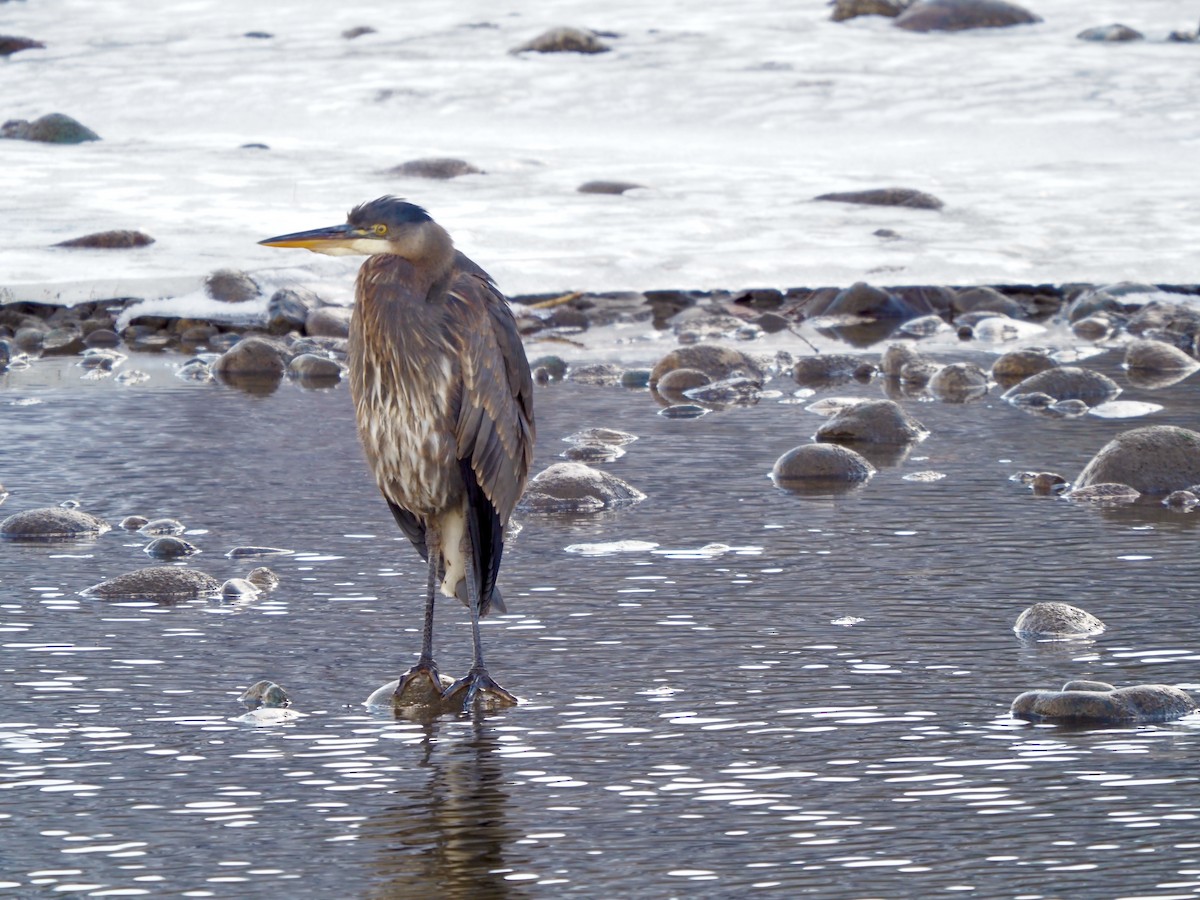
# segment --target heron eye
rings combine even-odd
[[[373,231],[375,235],[382,236],[386,234],[388,230],[387,226],[383,224],[377,224],[373,227]]]

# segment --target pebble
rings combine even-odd
[[[943,201],[933,195],[911,188],[891,187],[853,191],[828,193],[817,196],[814,200],[840,202],[869,205],[888,206],[932,210],[941,210],[944,205]]]
[[[138,528],[139,533],[146,535],[154,535],[173,536],[181,534],[186,530],[182,522],[171,518],[161,518],[148,521]]]
[[[260,566],[251,570],[246,577],[246,580],[262,591],[271,591],[278,587],[280,583],[280,577],[271,569],[264,566]]]
[[[0,128],[0,138],[63,144],[75,144],[100,140],[96,133],[68,115],[57,113],[50,113],[31,122],[24,120],[8,120]]]
[[[221,586],[221,594],[224,599],[231,600],[240,600],[244,601],[256,599],[262,592],[259,587],[247,579],[233,578],[224,582]]]
[[[558,27],[545,32],[525,43],[514,48],[509,52],[516,54],[527,52],[549,53],[570,52],[585,54],[594,54],[607,52],[611,49],[600,40],[597,34],[591,31],[570,27]]]
[[[131,230],[112,230],[89,234],[57,243],[53,246],[69,248],[116,249],[126,249],[147,246],[155,242],[153,238],[139,231]]]
[[[392,176],[413,177],[440,180],[447,180],[471,174],[485,174],[481,169],[462,159],[447,157],[432,157],[410,160],[386,170],[384,174]]]

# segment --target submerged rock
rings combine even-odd
[[[173,536],[155,538],[142,550],[148,555],[156,559],[169,560],[187,557],[200,552],[199,548],[187,541]]]
[[[587,513],[633,505],[647,496],[621,479],[578,462],[563,462],[552,465],[530,480],[520,504],[522,508],[535,512],[566,512]]]
[[[886,377],[899,378],[906,365],[927,362],[926,358],[911,344],[905,343],[893,343],[886,348],[881,356],[880,363],[880,369]]]
[[[1067,683],[1061,691],[1031,691],[1021,694],[1013,701],[1010,711],[1014,717],[1036,722],[1047,721],[1069,724],[1134,724],[1166,722],[1181,718],[1197,711],[1197,702],[1186,692],[1170,685],[1150,684],[1117,688],[1102,682],[1076,681]]]
[[[16,541],[49,541],[96,537],[110,530],[111,526],[104,520],[73,508],[49,507],[28,510],[9,516],[0,523],[0,537]]]
[[[1145,494],[1165,495],[1175,490],[1186,489],[1200,482],[1200,433],[1175,426],[1152,424],[1118,434],[1092,458],[1075,480],[1077,489],[1104,483],[1121,483]]]
[[[652,369],[649,385],[653,389],[667,372],[684,368],[697,370],[709,376],[714,381],[737,377],[750,378],[762,384],[768,376],[767,368],[753,357],[739,350],[715,344],[696,344],[679,348],[665,355]]]
[[[338,362],[327,357],[309,353],[304,353],[293,358],[288,364],[288,372],[291,377],[299,381],[318,382],[326,384],[332,384],[337,382],[341,379],[342,369]]]
[[[875,467],[865,458],[853,450],[837,444],[814,443],[796,447],[783,454],[775,463],[771,474],[774,481],[782,487],[794,487],[817,483],[861,484],[869,480],[876,472]]]
[[[1071,638],[1091,636],[1102,633],[1105,629],[1104,623],[1093,615],[1082,609],[1063,602],[1041,602],[1028,607],[1018,617],[1012,629],[1020,636],[1038,638]]]
[[[1082,40],[1102,42],[1123,42],[1140,40],[1144,39],[1144,34],[1130,27],[1117,23],[1108,25],[1089,28],[1077,33],[1077,38]]]
[[[547,31],[510,51],[514,54],[529,52],[547,53],[566,52],[593,54],[607,52],[611,49],[593,32],[571,27],[559,27]]]
[[[921,209],[938,210],[944,206],[943,202],[935,196],[912,188],[890,187],[855,191],[827,193],[817,196],[814,200],[852,203],[857,204],[887,206]]]
[[[246,580],[263,592],[274,590],[280,583],[280,577],[272,570],[269,567],[261,566],[251,570],[246,577]]]
[[[138,531],[150,521],[146,517],[138,515],[129,515],[122,519],[119,525],[120,528],[130,531]]]
[[[120,599],[144,599],[167,602],[183,599],[191,599],[218,593],[222,582],[201,571],[178,566],[157,566],[142,569],[115,577],[86,589],[83,594],[109,600]]]
[[[97,134],[68,115],[57,113],[50,113],[30,122],[26,120],[9,120],[0,127],[0,138],[63,144],[75,144],[100,140]]]
[[[145,535],[180,535],[186,530],[184,525],[180,521],[170,518],[160,518],[154,520],[146,521],[137,528],[138,532]],[[137,517],[129,517],[133,519]]]
[[[1114,399],[1121,393],[1121,388],[1109,377],[1099,372],[1074,366],[1059,366],[1044,370],[1025,379],[1009,389],[1002,397],[1013,403],[1020,395],[1045,394],[1058,401],[1073,399],[1081,400],[1090,405],[1094,405]]]
[[[964,402],[982,397],[987,393],[989,384],[987,374],[977,365],[970,363],[953,363],[938,370],[929,381],[929,390],[937,399],[949,402]]]
[[[471,174],[485,174],[481,169],[462,159],[447,157],[431,157],[410,160],[388,169],[384,175],[415,177],[439,180],[447,180]]]
[[[1040,17],[1017,5],[999,0],[921,0],[911,6],[894,21],[895,27],[916,32],[945,31],[955,31],[979,28],[992,28],[1042,22]]]
[[[1138,339],[1132,342],[1126,347],[1125,366],[1131,370],[1140,370],[1150,372],[1192,372],[1200,367],[1200,362],[1175,346],[1162,341]]]
[[[4,35],[0,37],[0,56],[6,57],[18,52],[30,49],[44,49],[46,45],[40,41],[28,38],[16,36]]]
[[[239,697],[239,701],[244,703],[253,708],[267,707],[276,708],[290,707],[292,701],[284,688],[276,683],[266,680],[261,680],[252,685]]]
[[[577,193],[619,195],[631,190],[644,189],[645,185],[631,182],[612,180],[592,180],[584,183],[577,187]]]
[[[1058,367],[1058,362],[1051,357],[1047,350],[1026,349],[1010,351],[997,358],[993,364],[991,371],[992,378],[1003,387],[1008,388],[1023,380],[1046,370]]]
[[[805,387],[824,387],[842,384],[857,378],[868,380],[874,371],[874,365],[859,357],[845,354],[819,354],[811,356],[802,357],[796,361],[792,369],[792,376],[796,383]]]
[[[836,0],[831,16],[832,21],[843,21],[865,15],[877,15],[894,18],[900,15],[908,5],[909,0]]]
[[[1099,483],[1075,488],[1065,494],[1066,499],[1077,502],[1089,502],[1105,504],[1133,503],[1141,496],[1137,490],[1127,484],[1117,483]]]
[[[233,578],[224,582],[220,588],[222,597],[227,600],[244,601],[256,599],[262,592],[259,587],[247,579]]]
[[[895,402],[890,400],[867,400],[839,412],[819,428],[816,434],[817,441],[842,443],[907,444],[924,439],[929,433],[927,429]]]
[[[57,243],[53,246],[68,248],[124,249],[147,246],[155,242],[153,238],[139,231],[133,230],[112,230],[93,233]]]

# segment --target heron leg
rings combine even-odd
[[[394,693],[396,699],[407,705],[427,703],[438,698],[443,690],[436,664],[433,657],[433,640],[435,597],[441,578],[440,536],[432,522],[426,531],[426,543],[428,555],[428,569],[425,613],[421,654],[416,664],[401,676]],[[418,680],[423,677],[428,680],[429,684],[423,684]]]
[[[443,698],[447,703],[456,703],[461,694],[463,711],[470,709],[477,697],[484,696],[502,705],[516,705],[519,701],[515,696],[492,679],[484,664],[479,622],[480,600],[473,545],[467,555],[469,561],[466,567],[465,577],[471,621],[473,644],[473,664],[467,675],[457,680],[444,691]],[[468,532],[464,537],[464,543],[470,544],[471,538]]]

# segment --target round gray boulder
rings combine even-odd
[[[1006,27],[1021,24],[1030,24],[1040,22],[1040,18],[1022,7],[1000,0],[922,0],[911,6],[895,20],[894,26],[916,32],[945,31],[955,31],[979,28]]]
[[[1024,349],[1007,352],[996,359],[991,370],[991,376],[1001,385],[1006,388],[1041,372],[1058,367],[1058,362],[1051,357],[1047,351],[1039,349]]]
[[[928,385],[930,393],[940,400],[951,402],[963,402],[984,396],[988,390],[988,375],[983,369],[973,363],[953,363],[938,370],[931,378]]]
[[[796,447],[786,452],[776,461],[771,474],[774,481],[782,487],[791,487],[814,483],[862,484],[869,480],[876,472],[875,467],[865,458],[853,450],[839,445],[814,443]]]
[[[1100,372],[1073,366],[1059,366],[1044,370],[1021,381],[1003,395],[1004,399],[1011,401],[1018,396],[1028,394],[1045,394],[1057,401],[1075,399],[1094,405],[1114,399],[1121,393],[1121,388],[1110,378]]]
[[[564,462],[552,465],[530,480],[520,504],[523,509],[534,512],[553,513],[557,512],[588,513],[634,505],[647,496],[621,479],[578,462]]]
[[[109,600],[124,599],[144,599],[165,602],[196,598],[220,593],[221,582],[202,571],[176,566],[155,566],[124,574],[95,585],[82,592],[87,595]]]
[[[1117,483],[1129,486],[1143,494],[1165,495],[1175,490],[1185,489],[1200,482],[1200,433],[1176,426],[1152,424],[1118,434],[1091,459],[1074,481],[1077,489],[1104,483]]]
[[[1175,346],[1162,341],[1152,340],[1135,340],[1126,347],[1125,366],[1131,370],[1141,370],[1153,372],[1194,372],[1200,365],[1195,359]]]
[[[212,365],[212,371],[224,380],[235,380],[241,378],[258,378],[278,380],[284,374],[285,366],[280,350],[273,344],[260,338],[249,337],[241,340],[219,357]]]
[[[868,400],[850,407],[838,413],[820,427],[815,435],[818,441],[840,443],[907,444],[924,439],[929,433],[927,429],[895,402],[890,400]]]
[[[1039,602],[1025,609],[1018,617],[1013,627],[1014,632],[1023,637],[1042,638],[1072,638],[1096,635],[1106,630],[1104,623],[1096,617],[1082,609],[1066,603],[1058,602]]]
[[[1060,691],[1029,691],[1018,696],[1011,705],[1010,712],[1015,717],[1037,722],[1047,721],[1068,724],[1123,724],[1156,723],[1172,721],[1197,711],[1197,703],[1188,693],[1170,685],[1150,684],[1118,688],[1099,682],[1071,681]]]
[[[96,537],[110,530],[111,526],[105,521],[80,510],[60,507],[51,507],[27,510],[8,517],[0,523],[0,537],[16,541],[49,541]]]
[[[753,357],[739,350],[715,344],[696,344],[675,349],[661,358],[651,371],[649,386],[654,389],[666,373],[678,369],[693,369],[702,372],[715,381],[736,377],[750,378],[761,383],[765,381],[768,375],[766,367]]]

